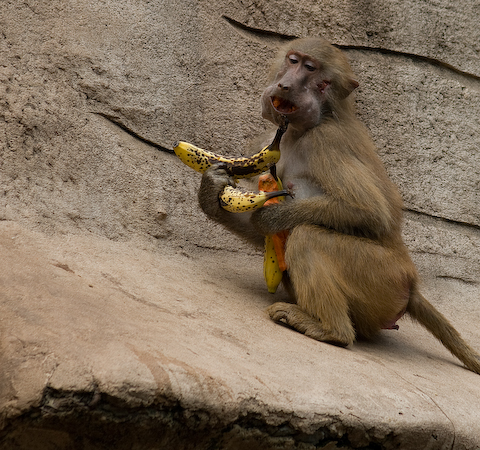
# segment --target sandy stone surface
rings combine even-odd
[[[28,230],[12,222],[2,222],[0,230],[2,254],[1,289],[2,361],[1,406],[4,438],[0,448],[74,448],[79,443],[85,448],[203,448],[214,442],[217,448],[312,448],[336,441],[339,448],[358,448],[378,443],[379,448],[474,448],[480,444],[480,417],[476,400],[480,395],[478,376],[461,367],[427,332],[403,318],[399,331],[384,331],[376,343],[360,343],[347,350],[320,343],[271,322],[262,310],[285,294],[267,295],[261,276],[261,256],[238,253],[203,251],[188,255],[168,247],[157,253],[133,243],[116,243],[104,238],[79,236],[48,237]],[[473,345],[480,346],[477,326],[470,318],[480,313],[480,304],[471,302],[468,309],[465,304],[441,307]],[[444,292],[454,298],[456,286],[446,283]],[[28,447],[45,438],[50,446]]]
[[[0,449],[296,449],[325,448],[480,449],[480,377],[462,368],[427,332],[404,318],[399,331],[384,331],[376,342],[361,342],[345,350],[316,342],[269,321],[263,309],[286,294],[268,295],[262,279],[262,255],[206,219],[195,202],[199,176],[172,155],[158,150],[182,139],[227,155],[241,155],[245,144],[269,125],[261,118],[259,99],[274,50],[286,37],[322,35],[346,51],[361,87],[356,90],[357,111],[369,128],[388,171],[404,197],[406,209],[404,236],[424,280],[424,293],[448,317],[475,348],[480,349],[478,323],[480,304],[480,88],[479,7],[476,1],[326,1],[260,0],[254,1],[25,0],[0,2],[0,421]]]

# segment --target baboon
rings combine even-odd
[[[340,346],[349,346],[358,337],[371,338],[382,329],[397,329],[397,321],[405,312],[425,327],[473,372],[480,374],[480,356],[470,348],[444,316],[421,295],[418,288],[418,275],[401,235],[402,210],[403,204],[399,191],[389,178],[364,125],[356,118],[352,92],[358,85],[347,59],[340,50],[320,38],[305,38],[291,41],[282,48],[272,67],[269,84],[262,96],[262,116],[278,126],[288,119],[288,128],[281,142],[281,157],[275,170],[285,186],[294,191],[295,198],[257,209],[254,213],[232,214],[219,207],[218,195],[232,181],[221,166],[213,166],[204,173],[199,192],[200,206],[207,215],[256,245],[262,245],[264,237],[285,230],[290,230],[285,253],[288,275],[284,276],[287,289],[293,296],[293,303],[276,302],[267,309],[270,317],[312,338]],[[271,133],[263,141],[271,141]]]

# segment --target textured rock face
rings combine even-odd
[[[477,24],[480,7],[474,2],[294,2],[290,0],[246,2],[50,0],[0,3],[0,220],[0,305],[1,311],[0,448],[312,448],[316,446],[396,448],[477,448],[480,444],[479,378],[459,366],[426,332],[404,320],[398,333],[386,331],[376,343],[361,343],[347,351],[314,342],[268,321],[262,311],[271,301],[262,282],[261,255],[204,218],[195,201],[199,176],[169,154],[157,150],[151,141],[169,148],[178,138],[237,156],[245,143],[268,126],[260,115],[259,98],[274,49],[287,36],[323,35],[346,51],[361,84],[356,93],[358,112],[370,129],[387,169],[401,190],[406,206],[405,239],[425,280],[425,293],[454,323],[473,346],[480,348],[478,328],[480,267],[480,159],[480,32]]]
[[[261,258],[224,251],[199,251],[187,254],[166,246],[161,253],[138,248],[136,243],[117,242],[94,236],[71,235],[46,237],[12,222],[2,222],[0,228],[3,264],[0,279],[2,291],[2,375],[0,395],[3,416],[0,449],[108,448],[253,449],[301,448],[311,449],[329,444],[331,448],[477,448],[480,428],[477,400],[480,390],[478,376],[462,368],[426,331],[403,319],[398,332],[384,332],[375,343],[357,343],[349,351],[322,344],[273,323],[262,313],[270,301],[261,278]],[[440,306],[473,345],[480,346],[476,323],[470,319],[480,313],[472,291],[469,298]],[[456,299],[465,294],[461,286],[443,282],[443,299]]]

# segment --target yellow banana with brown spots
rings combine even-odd
[[[280,196],[291,195],[290,190],[285,190],[270,192],[261,191],[257,192],[249,191],[243,188],[227,185],[219,196],[221,207],[228,211],[236,213],[252,211],[262,206],[267,200]]]
[[[249,157],[229,158],[200,148],[186,142],[181,141],[174,144],[174,152],[184,163],[198,172],[203,173],[214,164],[222,164],[228,174],[236,178],[247,178],[255,176],[267,170],[277,162],[280,158],[280,150],[279,145],[282,137],[286,130],[287,124],[279,127],[274,139],[271,144],[265,147],[259,152]]]
[[[264,276],[267,286],[268,292],[274,294],[282,280],[283,276],[283,272],[280,268],[272,235],[265,236],[264,259]]]

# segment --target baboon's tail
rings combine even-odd
[[[455,356],[464,363],[467,368],[480,375],[480,357],[463,339],[457,331],[443,315],[420,294],[416,287],[412,291],[410,299],[407,307],[407,311],[411,317],[417,321],[427,329]]]

